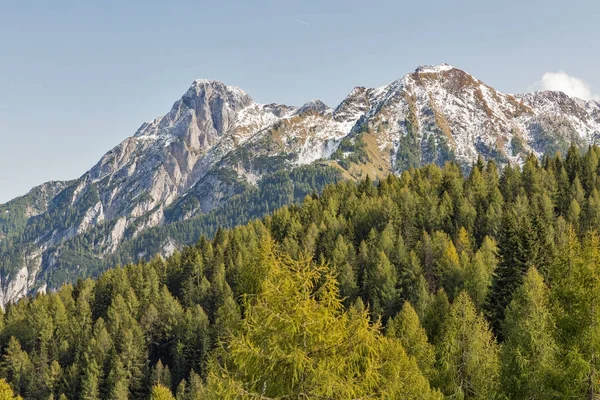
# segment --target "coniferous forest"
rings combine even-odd
[[[466,176],[456,164],[430,165],[379,181],[341,182],[326,187],[321,195],[307,196],[302,204],[284,207],[259,220],[206,237],[166,259],[160,258],[108,270],[96,279],[81,280],[55,292],[27,298],[8,306],[0,319],[0,397],[36,399],[462,399],[597,399],[600,393],[600,147],[590,147],[585,153],[572,146],[565,156],[529,157],[522,167],[497,165],[480,159]]]

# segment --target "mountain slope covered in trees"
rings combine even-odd
[[[0,324],[0,375],[17,393],[28,399],[170,398],[185,399],[284,399],[288,398],[341,399],[371,398],[444,399],[596,398],[599,391],[600,313],[600,148],[592,147],[583,154],[574,145],[562,156],[528,157],[521,169],[478,160],[466,178],[457,164],[431,165],[390,176],[374,184],[368,178],[357,184],[345,181],[326,187],[321,196],[307,195],[302,204],[283,207],[264,218],[229,230],[219,229],[211,240],[205,238],[165,259],[159,257],[107,271],[94,280],[84,279],[50,294],[27,297],[7,307]]]
[[[459,68],[444,65],[424,66],[380,88],[355,87],[337,107],[329,107],[316,99],[298,107],[275,104],[259,104],[241,89],[212,80],[197,79],[165,115],[143,124],[136,133],[109,151],[88,171],[73,181],[48,183],[34,189],[29,194],[0,206],[0,306],[29,293],[54,289],[79,277],[94,276],[113,264],[170,252],[197,240],[200,234],[209,234],[222,225],[230,227],[302,198],[305,194],[320,191],[324,185],[342,179],[359,180],[368,175],[381,180],[389,174],[432,163],[442,166],[447,161],[455,161],[465,173],[480,155],[499,164],[521,165],[530,153],[539,156],[559,150],[565,152],[571,142],[583,148],[598,141],[600,134],[600,105],[595,101],[586,102],[558,92],[539,92],[520,95],[503,94]]]

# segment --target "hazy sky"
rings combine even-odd
[[[421,64],[449,63],[465,70],[505,93],[519,92],[545,87],[561,89],[581,97],[594,98],[600,91],[600,1],[524,0],[500,0],[361,1],[347,0],[325,1],[164,1],[0,0],[0,203],[23,193],[44,181],[76,178],[90,168],[104,153],[135,132],[142,122],[166,113],[196,78],[214,78],[245,89],[256,101],[298,105],[317,97],[334,107],[355,86],[381,86],[408,73]]]

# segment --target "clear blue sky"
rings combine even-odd
[[[0,202],[5,201],[45,181],[76,178],[88,169],[108,150],[134,132],[142,122],[166,113],[195,78],[213,78],[243,88],[258,102],[277,102],[297,105],[316,97],[334,106],[356,85],[379,87],[415,69],[419,65],[447,62],[469,72],[505,93],[520,92],[533,88],[545,73],[562,71],[586,81],[596,93],[600,92],[600,1],[527,0],[429,1],[312,1],[164,1],[0,0]]]

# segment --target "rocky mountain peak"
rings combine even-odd
[[[319,99],[314,99],[306,103],[297,110],[295,114],[300,115],[307,112],[313,112],[321,114],[322,113],[326,112],[329,108],[328,106]]]
[[[340,121],[356,119],[367,112],[371,106],[371,95],[374,89],[368,89],[364,87],[355,87],[350,93],[335,109],[333,113],[335,119]]]
[[[449,91],[458,92],[466,88],[471,88],[483,85],[483,83],[465,71],[451,66],[447,64],[443,64],[436,66],[422,66],[417,68],[414,73],[407,75],[403,81],[409,84],[424,86],[440,86]]]
[[[235,112],[247,107],[253,103],[252,99],[245,91],[233,86],[228,86],[221,82],[214,80],[200,79],[194,81],[189,89],[183,96],[181,100],[187,107],[196,110],[196,114],[209,109],[211,114],[228,110]]]

